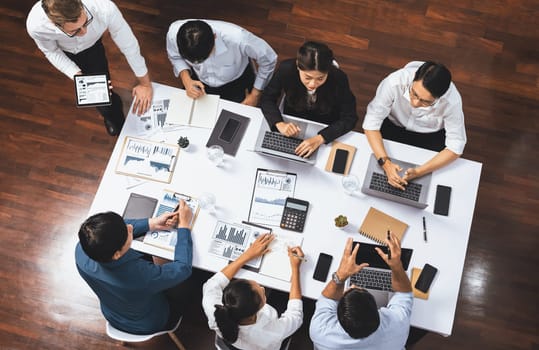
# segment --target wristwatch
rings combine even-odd
[[[390,159],[386,156],[382,156],[384,157],[380,157],[377,161],[378,165],[383,166],[387,160],[388,160]]]
[[[344,284],[345,280],[341,280],[338,276],[336,270],[332,275],[332,279],[335,284],[340,285]]]

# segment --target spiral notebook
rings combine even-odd
[[[381,244],[385,245],[385,240],[387,237],[387,231],[390,230],[393,235],[399,238],[400,242],[409,225],[383,212],[372,207],[371,206],[364,220],[359,229],[359,233]]]

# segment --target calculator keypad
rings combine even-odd
[[[282,217],[280,227],[284,229],[287,229],[299,232],[303,232],[304,227],[306,218],[306,212],[293,209],[289,208],[285,208]]]

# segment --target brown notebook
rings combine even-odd
[[[389,229],[393,235],[397,236],[400,242],[408,226],[407,224],[387,214],[372,207],[371,206],[362,224],[359,229],[359,233],[381,244],[385,245],[385,240],[387,237],[387,230]]]

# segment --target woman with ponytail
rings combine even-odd
[[[285,94],[282,113],[329,125],[314,136],[305,140],[296,148],[296,154],[307,158],[323,143],[328,143],[350,131],[355,127],[358,120],[355,97],[350,89],[346,74],[338,68],[331,49],[323,43],[308,41],[299,48],[296,59],[288,59],[281,62],[273,77],[263,93],[260,104],[264,115],[271,129],[289,137],[298,137],[301,130],[295,123],[284,121],[278,106],[282,95]]]
[[[303,311],[299,275],[300,264],[304,255],[300,247],[289,248],[289,255],[292,273],[290,294],[287,309],[280,317],[275,309],[266,303],[265,289],[254,280],[238,279],[232,280],[235,275],[244,264],[254,258],[262,256],[269,251],[268,246],[275,236],[269,234],[263,234],[239,257],[216,274],[203,285],[203,307],[208,320],[209,328],[216,331],[217,335],[230,348],[255,350],[270,349],[279,349],[283,340],[290,336],[301,326],[303,319]]]

